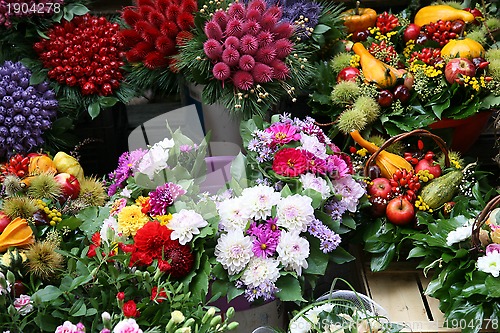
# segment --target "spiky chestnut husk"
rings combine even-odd
[[[25,185],[21,180],[19,177],[12,175],[6,175],[4,179],[2,186],[2,188],[6,196],[12,196],[17,194],[22,191],[25,187]]]
[[[58,248],[57,244],[51,241],[40,241],[42,242],[37,242],[30,246],[26,252],[27,260],[28,258],[27,267],[29,272],[33,275],[44,281],[50,281],[56,278],[63,266],[64,258],[60,253],[56,252]]]
[[[35,199],[45,199],[43,198],[51,199],[55,199],[59,197],[62,193],[61,186],[55,179],[52,174],[43,173],[33,177],[30,183],[28,190],[28,195]]]
[[[12,219],[19,217],[23,218],[28,219],[33,216],[33,215],[38,209],[36,203],[33,199],[26,197],[9,197],[4,200],[3,205],[3,209],[4,213]]]
[[[369,124],[375,121],[379,117],[381,110],[379,103],[374,99],[370,97],[364,96],[360,96],[355,102],[353,106],[353,110],[357,110],[365,115],[367,123]]]
[[[485,45],[487,42],[487,38],[485,32],[479,29],[474,29],[476,30],[471,31],[467,34],[467,38],[468,38],[477,42],[483,45]]]
[[[385,149],[385,151],[396,154],[400,155],[404,155],[405,148],[404,144],[398,141],[399,142],[395,142]],[[368,141],[372,142],[373,143],[377,146],[379,147],[383,144],[385,143],[386,139],[381,136],[377,135],[373,135],[369,137]]]
[[[500,59],[493,59],[491,60],[487,60],[490,62],[488,66],[488,72],[491,77],[496,81],[500,81]]]
[[[330,67],[335,74],[337,74],[343,69],[346,67],[350,66],[350,62],[352,57],[352,54],[345,52],[341,52],[333,57],[329,64]]]
[[[444,2],[438,1],[436,1],[431,4],[432,5],[447,5],[459,10],[463,10],[463,7],[461,3],[457,1],[447,1],[443,3]]]
[[[359,97],[361,93],[361,89],[359,85],[355,82],[349,81],[342,81],[337,84],[333,89],[331,95],[331,99],[334,104],[341,105],[351,104]]]
[[[342,113],[339,118],[338,122],[338,126],[340,131],[347,135],[354,130],[360,131],[364,129],[368,123],[366,119],[366,115],[361,111],[359,109],[349,108]]]
[[[498,18],[490,18],[484,21],[484,25],[491,31],[492,30],[500,29],[500,19]],[[486,33],[486,28],[484,28],[484,29]]]
[[[460,153],[455,151],[449,151],[448,154],[450,162],[450,166],[457,169],[463,169],[465,165],[465,162]],[[443,153],[439,153],[436,160],[437,162],[441,167],[443,170],[445,167],[445,157]]]
[[[82,201],[86,206],[103,206],[105,203],[108,197],[106,193],[106,190],[102,182],[98,180],[94,177],[85,177],[80,183],[80,193],[78,199]]]

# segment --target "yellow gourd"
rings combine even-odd
[[[0,235],[0,252],[4,252],[10,247],[20,247],[29,245],[34,243],[34,238],[32,230],[25,219],[18,217],[11,221]]]
[[[83,169],[78,161],[73,156],[69,155],[64,152],[60,151],[54,157],[53,161],[58,172],[59,173],[67,173],[72,175],[76,177],[81,182],[84,178],[84,173]]]
[[[401,156],[385,151],[381,151],[375,159],[376,165],[380,168],[382,177],[392,179],[393,175],[397,170],[401,170],[405,169],[412,172],[413,168],[410,163]],[[380,149],[379,147],[372,143],[364,139],[356,129],[350,133],[355,142],[372,154]]]
[[[416,14],[414,20],[415,24],[421,27],[430,23],[436,22],[439,20],[448,21],[452,21],[460,19],[467,23],[475,21],[474,15],[464,10],[460,10],[452,7],[448,5],[434,5],[432,6],[427,6],[420,9]]]
[[[442,48],[441,53],[442,58],[453,58],[457,57],[470,59],[478,57],[484,57],[486,51],[482,45],[476,41],[469,38],[464,38],[460,39],[452,39]]]
[[[396,84],[396,80],[401,76],[401,73],[395,68],[379,60],[369,53],[369,52],[362,44],[358,42],[353,45],[352,49],[360,58],[360,64],[366,81],[371,83],[375,83],[379,88],[384,89],[390,88]]]

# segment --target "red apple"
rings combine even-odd
[[[376,197],[385,199],[389,199],[390,196],[392,191],[392,187],[388,178],[380,177],[372,180],[372,184],[368,186],[367,191],[368,194],[372,197]]]
[[[413,23],[410,23],[405,30],[403,36],[404,41],[407,42],[410,40],[416,40],[420,33],[421,27]]]
[[[337,83],[343,81],[350,81],[355,82],[357,77],[360,75],[360,70],[354,67],[346,67],[341,70],[337,76]]]
[[[459,79],[461,75],[474,76],[476,71],[474,64],[469,60],[465,58],[454,58],[447,63],[444,71],[446,80],[451,84],[455,83]]]
[[[415,169],[415,173],[417,173],[421,170],[428,170],[430,174],[431,174],[436,178],[442,175],[442,170],[439,164],[435,164],[435,162],[431,160],[425,159],[421,159],[417,164],[414,169]]]
[[[2,211],[0,211],[0,233],[2,233],[7,226],[11,221],[11,219]]]
[[[74,176],[68,173],[60,173],[54,176],[54,177],[57,182],[61,185],[62,194],[65,199],[76,199],[78,196],[80,192],[80,184],[77,178]]]
[[[415,214],[415,209],[413,205],[406,198],[402,197],[398,197],[393,199],[387,204],[386,211],[386,215],[389,222],[398,225],[404,225],[408,224],[414,220]]]
[[[376,197],[374,198],[370,198],[371,208],[371,215],[374,217],[380,217],[385,216],[387,204],[388,200]]]

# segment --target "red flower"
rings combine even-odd
[[[300,150],[292,148],[284,148],[276,153],[274,159],[272,168],[277,174],[286,176],[291,177],[295,177],[304,173],[307,171],[308,163],[307,159],[304,153]]]
[[[131,300],[128,300],[130,301],[125,302],[122,309],[125,317],[138,317],[140,316],[140,312],[137,309],[137,307],[135,301]]]
[[[181,278],[187,275],[191,271],[194,261],[194,257],[189,246],[187,245],[182,245],[176,240],[168,244],[164,249],[164,258],[170,262],[171,269],[167,271],[175,278]]]
[[[157,221],[147,222],[142,228],[139,229],[134,237],[134,243],[136,247],[139,252],[144,252],[150,254],[153,258],[160,259],[162,256],[163,248],[167,243],[171,242],[170,236],[172,231],[165,226],[163,226]]]
[[[100,234],[101,233],[97,232],[93,234],[91,240],[92,243],[90,244],[89,249],[87,255],[90,258],[96,256],[96,250],[101,244],[101,239]]]
[[[123,301],[125,297],[125,293],[123,292],[118,292],[116,296],[117,299],[121,301]]]
[[[162,287],[158,292],[158,287],[156,286],[154,286],[151,291],[151,295],[150,299],[159,303],[160,303],[167,299],[167,295],[164,289]]]

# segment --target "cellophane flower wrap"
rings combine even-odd
[[[422,221],[429,229],[428,234],[418,234],[411,237],[415,245],[411,255],[421,259],[419,266],[430,278],[429,284],[425,291],[427,295],[438,299],[440,303],[439,308],[444,313],[447,327],[460,327],[465,332],[479,332],[482,327],[486,328],[496,324],[499,314],[498,304],[499,300],[498,289],[500,281],[498,268],[500,240],[498,236],[500,222],[498,205],[491,206],[484,219],[480,225],[477,220],[481,212],[490,201],[498,200],[498,191],[491,190],[485,193],[477,188],[470,196],[457,198],[456,204],[450,216],[432,220],[427,218]],[[477,227],[477,239],[473,241],[473,231]],[[466,322],[470,325],[460,325]]]
[[[330,261],[340,265],[354,258],[340,246],[342,240],[340,235],[355,227],[352,219],[348,217],[350,211],[355,211],[358,201],[365,193],[364,187],[351,177],[349,162],[314,123],[312,119],[301,121],[283,116],[271,124],[264,123],[259,117],[242,124],[242,133],[245,146],[248,152],[248,156],[239,155],[233,163],[233,180],[229,183],[230,189],[226,196],[221,196],[217,205],[220,219],[219,226],[220,233],[215,250],[216,264],[214,270],[215,280],[212,285],[213,294],[219,292],[230,300],[243,293],[248,301],[268,301],[277,298],[284,301],[304,301],[309,296],[305,286],[324,275]]]
[[[378,14],[370,26],[344,33],[344,37],[337,41],[340,51],[328,61],[317,63],[317,74],[310,101],[314,111],[328,116],[338,125],[333,132],[349,133],[354,130],[373,129],[392,136],[407,131],[428,126],[442,119],[464,119],[497,108],[500,102],[499,89],[500,80],[499,73],[498,31],[500,22],[495,8],[478,6],[473,9],[474,15],[452,2],[444,2],[445,11],[459,10],[462,18],[467,17],[467,21],[444,14],[441,18],[431,14],[418,15],[419,11],[436,12],[432,5],[422,8],[409,7],[398,13],[387,11]]]
[[[247,3],[239,2],[206,2],[198,12],[195,19],[196,28],[193,32],[194,37],[181,44],[177,64],[188,83],[205,85],[202,94],[203,101],[208,104],[220,103],[231,112],[248,119],[255,114],[261,114],[287,96],[293,96],[308,83],[313,68],[308,60],[310,53],[301,44],[295,33],[295,27],[293,23],[283,19],[283,7],[279,4],[269,4],[261,0],[253,0]]]

